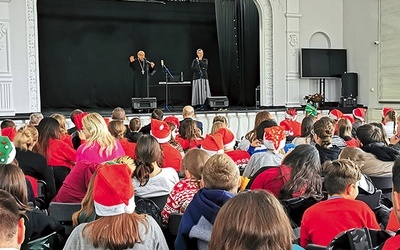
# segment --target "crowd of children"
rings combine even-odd
[[[299,123],[296,108],[286,109],[285,119],[278,123],[268,111],[261,111],[256,115],[254,128],[241,138],[236,138],[224,116],[215,116],[211,131],[203,131],[202,123],[196,120],[193,107],[184,106],[181,121],[175,116],[164,117],[163,111],[157,109],[152,112],[150,123],[143,126],[139,117],[128,120],[122,107],[114,109],[109,120],[98,114],[74,110],[70,115],[75,127],[67,129],[65,116],[56,113],[48,117],[33,113],[30,123],[18,129],[12,119],[1,122],[0,153],[0,188],[12,194],[17,204],[10,204],[10,197],[0,197],[1,212],[10,217],[9,224],[18,239],[9,238],[0,230],[0,247],[8,247],[1,242],[15,241],[11,246],[17,248],[26,246],[28,242],[55,232],[66,238],[65,249],[301,249],[312,243],[327,247],[338,233],[354,228],[384,229],[388,223],[393,231],[399,229],[396,218],[400,218],[400,129],[396,124],[400,118],[392,108],[382,109],[382,123],[366,123],[366,109],[354,108],[352,115],[346,115],[336,109],[330,111],[328,116],[321,117],[316,109],[307,105],[305,118]],[[72,216],[74,229],[71,235],[64,235],[63,226],[45,213],[51,201],[66,203],[81,203],[81,209]],[[359,195],[373,195],[377,190],[368,176],[376,177],[393,176],[393,197],[378,197],[377,206],[371,207]],[[161,229],[168,227],[171,214],[181,214],[181,219],[176,239]],[[309,200],[313,202],[305,204],[295,218],[285,207],[292,200]],[[44,202],[38,205],[32,180],[45,180]],[[25,221],[24,240],[20,239],[20,221],[13,215],[16,205],[30,219]],[[146,215],[135,211],[137,200],[148,201],[153,210]],[[400,237],[394,236],[385,243],[384,249],[400,249]],[[165,196],[165,204],[160,207],[150,199]],[[301,226],[299,239],[293,238],[292,227]],[[154,211],[160,216],[160,223],[154,215]],[[389,219],[391,204],[394,208]]]

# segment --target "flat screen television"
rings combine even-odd
[[[300,65],[301,78],[340,78],[347,70],[347,49],[327,49],[305,48],[301,48]]]

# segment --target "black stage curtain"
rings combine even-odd
[[[159,100],[165,100],[165,90],[157,83],[166,79],[160,65],[161,58],[172,72],[184,71],[184,81],[189,81],[193,78],[190,66],[198,48],[202,48],[209,61],[209,76],[212,95],[222,95],[228,92],[228,99],[233,100],[232,104],[239,103],[237,85],[230,86],[231,83],[239,83],[237,64],[233,66],[236,73],[230,75],[225,88],[222,82],[223,73],[220,64],[219,39],[217,35],[216,7],[213,3],[168,2],[164,5],[160,4],[117,1],[83,0],[38,0],[39,58],[42,108],[92,108],[121,106],[130,108],[133,89],[133,74],[128,62],[129,55],[136,55],[138,50],[144,50],[148,59],[155,62],[157,71],[150,81],[150,96],[155,96]],[[177,87],[170,87],[170,99],[185,105],[190,103],[191,88],[187,86]],[[249,67],[258,69],[258,55],[249,62]],[[250,95],[244,102],[254,104],[254,95]],[[250,47],[258,47],[258,38]],[[258,16],[256,28],[258,33]]]

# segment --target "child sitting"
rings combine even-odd
[[[203,169],[202,180],[204,187],[198,191],[186,210],[182,218],[175,243],[175,249],[191,249],[196,246],[200,249],[206,249],[211,236],[212,226],[219,211],[223,204],[224,204],[236,194],[239,184],[239,172],[237,166],[230,157],[224,154],[215,154],[206,162]]]
[[[358,194],[358,184],[361,174],[357,167],[351,160],[342,159],[331,162],[329,161],[323,165],[324,179],[324,184],[329,196],[328,200],[320,202],[312,206],[305,211],[301,224],[300,243],[302,247],[306,247],[309,243],[327,246],[335,236],[344,231],[354,228],[361,228],[365,227],[379,230],[380,227],[376,220],[374,212],[369,208],[367,204],[362,201],[354,200]]]
[[[178,213],[183,214],[196,193],[200,188],[200,184],[201,176],[205,162],[209,159],[209,155],[203,150],[199,149],[192,149],[187,153],[183,159],[181,173],[186,177],[175,185],[168,198],[166,204],[163,209],[161,214],[163,219],[163,223],[166,224],[168,223],[169,215],[172,213]]]

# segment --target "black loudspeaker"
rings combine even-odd
[[[156,97],[149,97],[145,98],[132,98],[132,109],[139,109],[137,110],[144,109],[153,109],[157,108],[157,101]]]
[[[342,86],[341,93],[342,97],[357,97],[358,95],[358,74],[356,73],[344,73],[342,76]]]
[[[228,108],[229,104],[229,101],[227,97],[225,96],[216,96],[212,97],[208,97],[205,101],[204,106],[205,111],[206,110],[218,108]]]

